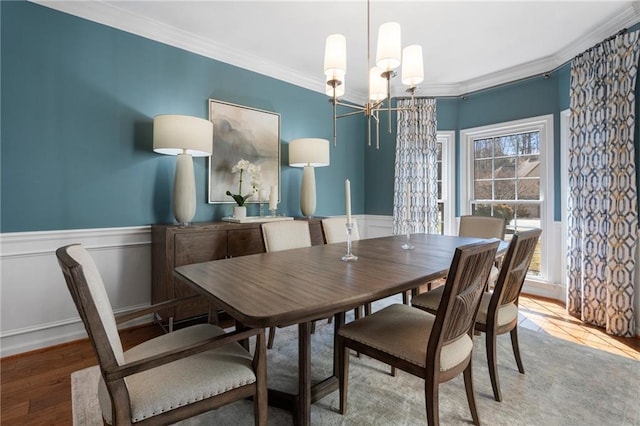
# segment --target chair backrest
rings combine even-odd
[[[497,238],[504,241],[505,229],[505,220],[499,217],[495,217],[471,215],[465,215],[460,217],[459,236],[467,237],[486,238]]]
[[[347,240],[346,221],[346,217],[334,217],[322,219],[322,226],[326,243],[328,244],[344,242]],[[356,220],[352,218],[353,225],[352,232],[352,242],[360,239]]]
[[[308,222],[303,220],[290,220],[286,221],[269,222],[262,224],[262,233],[266,251],[271,252],[311,246],[311,242],[309,226]]]
[[[431,336],[428,343],[427,354],[437,355],[441,346],[454,341],[466,334],[471,336],[483,291],[499,245],[499,241],[491,241],[466,245],[457,248],[449,270],[442,297],[437,311]]]
[[[496,307],[512,303],[517,303],[523,284],[542,230],[540,229],[533,229],[528,231],[524,231],[513,235],[506,254],[503,260],[502,267],[493,291],[493,295],[488,308],[489,311],[495,311]]]
[[[118,333],[116,321],[113,312],[104,284],[94,261],[85,248],[79,244],[74,244],[57,249],[56,255],[70,293],[86,329],[100,365],[104,369],[124,364],[124,358],[122,344]]]

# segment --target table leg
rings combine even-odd
[[[310,425],[311,393],[311,322],[298,324],[299,358],[298,375],[299,381],[298,385],[297,408],[294,413],[296,418],[294,423],[303,426]]]

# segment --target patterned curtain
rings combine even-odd
[[[635,332],[633,301],[634,297],[635,261],[638,233],[636,175],[634,143],[636,73],[638,66],[638,31],[608,39],[572,60],[570,91],[569,189],[568,200],[568,276],[567,301],[569,313],[580,315],[583,321],[605,328],[607,333],[620,336],[633,336]]]
[[[393,221],[393,233],[438,233],[437,176],[437,140],[436,103],[435,99],[414,98],[398,100],[398,107],[406,110],[398,110],[395,167]]]

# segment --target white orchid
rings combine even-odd
[[[230,195],[239,206],[244,206],[246,200],[259,190],[261,178],[261,173],[260,166],[257,166],[246,160],[240,159],[237,164],[232,167],[232,173],[239,173],[239,189],[237,194],[233,194],[229,191],[226,191],[226,195]],[[246,170],[249,174],[251,179],[250,183],[252,187],[252,192],[244,195],[242,193],[243,174]]]

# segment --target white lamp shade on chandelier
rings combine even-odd
[[[384,72],[393,70],[399,66],[401,62],[401,29],[400,24],[393,22],[387,22],[379,26],[378,34],[376,60],[376,66]]]
[[[329,141],[325,139],[315,138],[301,138],[290,141],[289,146],[289,165],[293,167],[304,167],[301,186],[300,201],[300,205],[301,211],[304,216],[311,217],[315,213],[316,207],[316,189],[314,168],[328,166],[330,163],[330,154]]]
[[[212,152],[213,134],[213,125],[211,121],[196,117],[181,115],[157,115],[153,121],[153,147],[154,151],[161,154],[177,156],[173,193],[173,213],[176,220],[179,224],[185,225],[192,221],[196,210],[196,197],[195,178],[192,157],[210,156]]]

